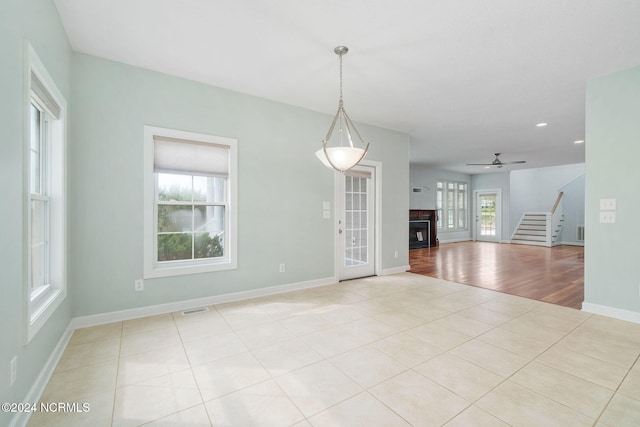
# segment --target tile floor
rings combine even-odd
[[[640,426],[640,325],[428,277],[406,274],[355,280],[335,285],[208,307],[208,312],[183,316],[180,312],[76,330],[40,401],[90,403],[89,413],[33,414],[29,426],[264,426],[562,426]]]

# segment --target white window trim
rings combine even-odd
[[[237,139],[144,125],[144,161],[143,172],[144,180],[143,233],[144,263],[143,274],[145,279],[237,269],[237,235],[238,177],[237,156],[238,144]],[[225,251],[228,255],[222,260],[202,261],[168,262],[160,266],[156,261],[155,216],[155,189],[156,181],[154,175],[154,136],[159,136],[225,145],[229,147],[229,198],[228,202],[229,212],[225,212],[225,219],[229,235]]]
[[[436,182],[436,193],[438,190],[437,183],[442,182],[443,184],[443,188],[442,203],[443,201],[441,220],[442,226],[437,227],[438,233],[452,233],[469,230],[469,183],[464,181],[437,179]],[[453,208],[454,218],[454,228],[447,228],[444,223],[447,221],[449,208],[447,205],[446,200],[447,185],[451,183],[455,184],[455,195],[457,196],[458,192],[457,186],[460,184],[466,184],[465,196],[466,200],[465,199],[466,223],[466,227],[457,227],[458,219],[457,197],[454,198],[455,207]]]
[[[30,342],[67,296],[66,209],[67,180],[66,175],[67,140],[67,126],[66,119],[67,105],[66,100],[29,42],[25,40],[24,56],[25,60],[24,69],[24,160],[23,175],[24,189],[23,216],[25,220],[23,226],[24,243],[23,248],[23,268],[25,280],[23,286],[23,316],[24,332],[23,336],[25,344]],[[31,77],[32,72],[38,78],[48,93],[56,102],[61,109],[58,119],[52,122],[52,138],[49,152],[50,174],[50,212],[49,219],[51,224],[49,245],[50,283],[35,296],[31,292],[31,253],[30,164],[30,144],[31,122],[30,108],[32,96]]]

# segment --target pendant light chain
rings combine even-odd
[[[340,88],[339,86],[340,92],[340,103],[339,101],[340,107],[342,107],[343,101],[343,66],[342,68],[343,60],[343,56],[342,52],[339,56],[340,62]]]

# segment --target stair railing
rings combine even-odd
[[[545,246],[552,247],[555,243],[556,234],[560,229],[560,224],[563,218],[563,213],[562,200],[563,192],[559,192],[554,204],[550,212],[524,212],[521,217],[517,227],[516,227],[511,236],[511,240],[514,240],[520,226],[527,215],[545,215]]]
[[[547,231],[547,246],[551,246],[555,243],[555,239],[560,229],[560,224],[563,217],[563,212],[562,199],[564,192],[560,191],[558,195],[548,218]]]

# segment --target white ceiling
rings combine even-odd
[[[333,115],[338,105],[338,59],[332,48],[345,44],[351,50],[344,58],[344,100],[346,110],[354,120],[405,132],[411,135],[411,162],[469,174],[496,171],[464,164],[491,162],[495,152],[502,152],[502,161],[527,160],[527,165],[505,167],[502,171],[518,168],[546,166],[584,162],[584,144],[577,145],[572,142],[584,138],[586,82],[591,79],[640,64],[640,0],[172,0],[55,0],[73,50]],[[315,150],[324,135],[309,135],[310,150]],[[535,127],[537,122],[549,122],[546,128]]]

